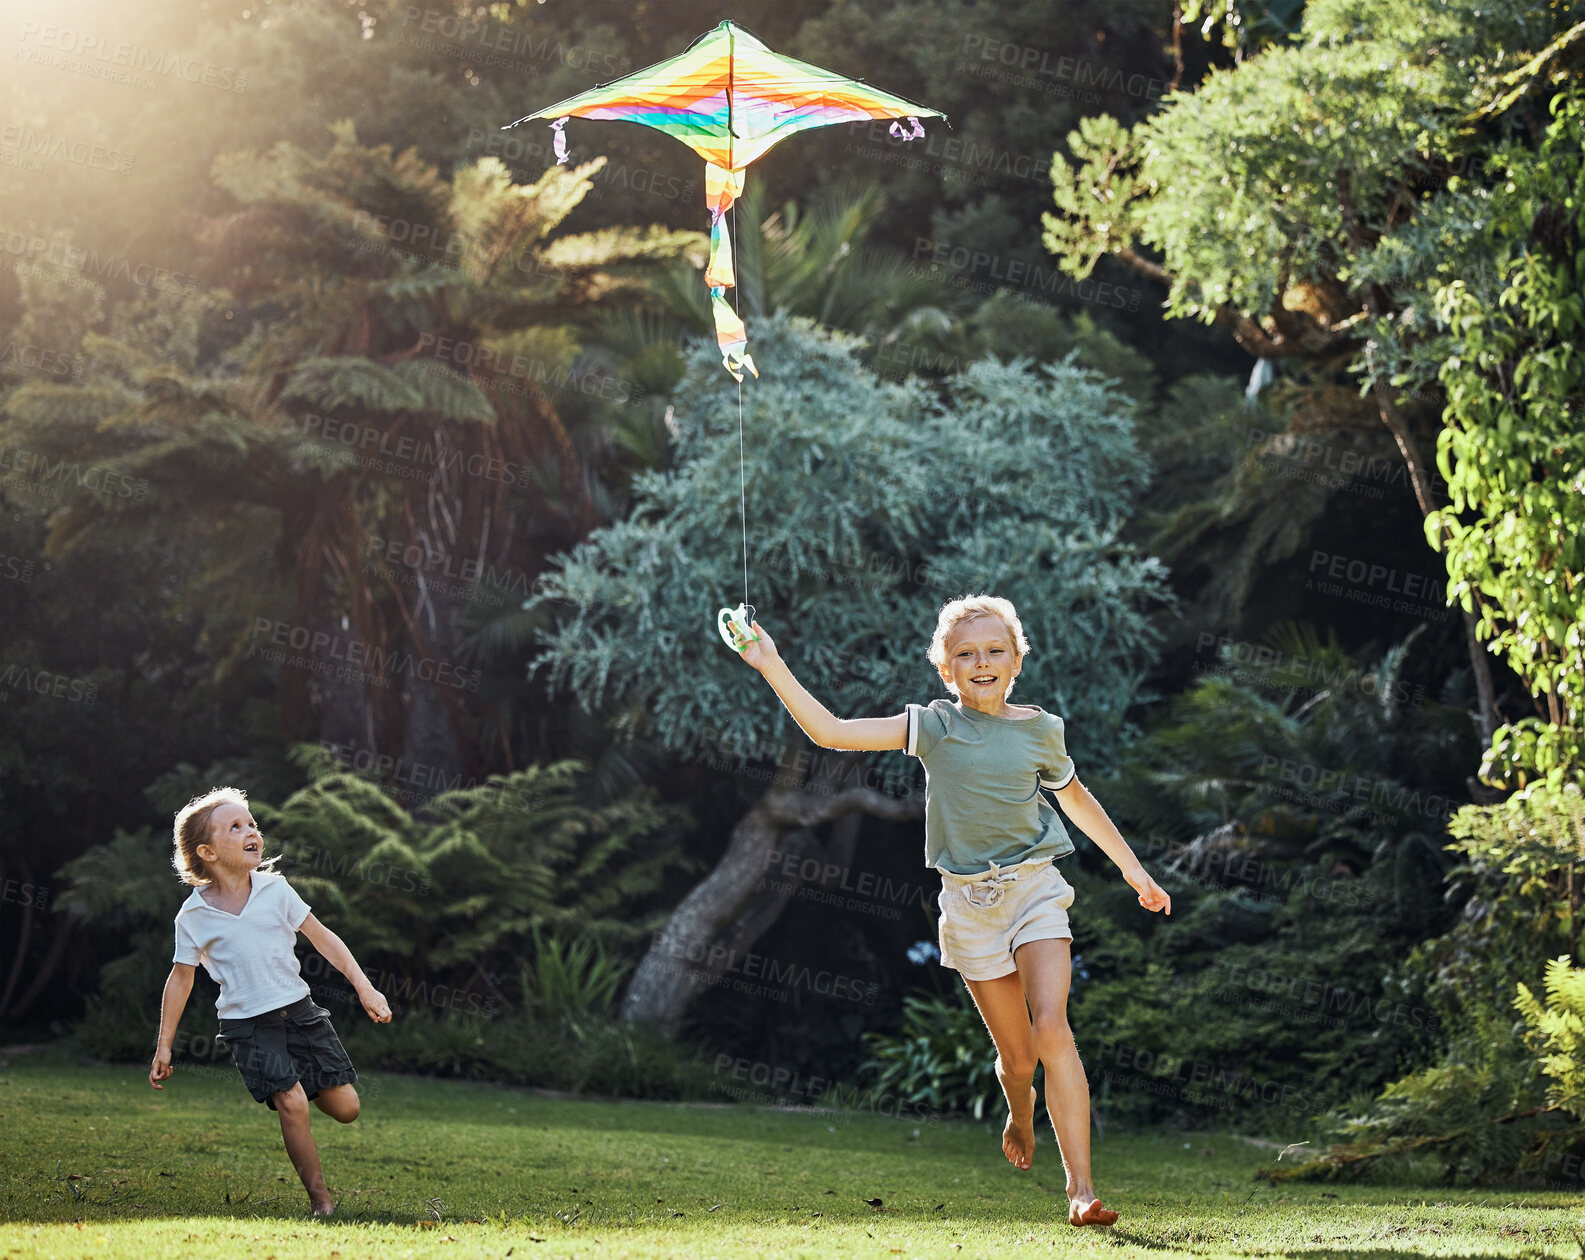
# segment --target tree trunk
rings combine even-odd
[[[0,992],[0,1013],[8,1011],[13,993],[20,979],[30,943],[33,923],[33,898],[23,898],[22,903],[22,920],[17,939],[13,961]],[[21,883],[28,886],[32,884],[32,868],[25,855],[21,855],[19,859],[21,870]]]
[[[773,855],[820,858],[822,865],[851,853],[853,833],[842,827],[830,845],[822,845],[811,829],[862,813],[893,820],[923,817],[923,801],[915,797],[895,798],[865,787],[840,788],[841,770],[862,764],[858,759],[827,757],[819,759],[827,769],[837,767],[837,782],[815,781],[798,788],[774,787],[735,825],[728,848],[714,869],[680,903],[638,967],[626,994],[622,1014],[626,1021],[652,1026],[667,1036],[675,1035],[693,998],[744,962],[744,955],[777,918],[804,880],[795,875],[764,881]]]
[[[1390,385],[1375,363],[1375,340],[1366,343],[1365,363],[1380,416],[1400,448],[1423,519],[1442,506],[1412,431],[1395,403]],[[1490,656],[1481,646],[1475,631],[1477,621],[1473,612],[1462,612],[1465,626],[1466,644],[1477,692],[1477,712],[1474,720],[1484,748],[1488,748],[1498,724]],[[1368,245],[1352,199],[1350,171],[1344,166],[1337,171],[1340,208],[1346,232],[1355,251],[1363,257]],[[1383,302],[1374,284],[1366,284],[1362,290],[1366,307],[1373,320],[1380,321],[1383,316]]]
[[[1273,335],[1245,314],[1226,303],[1214,312],[1215,322],[1230,328],[1237,343],[1256,358],[1296,358],[1310,362],[1351,334],[1344,331],[1351,321],[1326,325],[1284,306],[1281,288],[1268,314],[1279,335]],[[1393,436],[1404,459],[1423,518],[1437,507],[1432,481],[1414,438],[1393,400],[1390,387],[1369,362],[1372,347],[1366,346],[1367,363],[1380,416]],[[1497,711],[1490,653],[1483,649],[1474,631],[1478,621],[1473,612],[1461,612],[1465,627],[1466,646],[1477,693],[1477,710],[1473,720],[1486,748],[1501,720]],[[1346,167],[1337,169],[1339,201],[1345,232],[1354,250],[1362,256],[1370,246],[1352,200],[1350,171]],[[1127,246],[1115,251],[1119,259],[1140,274],[1170,286],[1175,278],[1164,267]],[[1382,304],[1375,287],[1366,285],[1363,294],[1366,307],[1373,318],[1380,318]]]
[[[64,956],[72,935],[72,919],[61,913],[57,918],[55,935],[43,960],[35,969],[27,988],[15,1001],[0,1009],[0,1016],[7,1020],[20,1019],[48,987]]]
[[[1382,421],[1392,434],[1403,457],[1423,519],[1442,506],[1414,436],[1394,401],[1390,387],[1370,362],[1371,348],[1367,347],[1367,368],[1371,370],[1372,387]],[[1477,713],[1473,716],[1484,749],[1489,748],[1499,721],[1496,705],[1490,653],[1483,648],[1476,634],[1477,619],[1473,611],[1461,610],[1467,649],[1477,693]],[[1373,317],[1377,315],[1379,305],[1373,293],[1367,301]]]
[[[408,809],[427,801],[441,791],[463,786],[465,758],[457,728],[466,721],[457,690],[441,678],[466,678],[469,672],[459,661],[460,636],[457,621],[463,603],[457,596],[421,586],[411,617],[417,624],[409,635],[415,650],[431,667],[399,680],[404,706],[404,736],[400,755],[407,763],[399,772],[397,786]]]

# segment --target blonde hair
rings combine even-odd
[[[199,845],[211,842],[210,827],[213,813],[221,804],[232,803],[248,808],[246,793],[233,787],[220,787],[193,798],[176,814],[173,831],[174,848],[172,864],[182,882],[194,886],[205,886],[213,882],[204,872],[204,863],[196,851]]]
[[[948,602],[939,611],[937,624],[926,655],[939,672],[946,668],[946,641],[955,627],[962,622],[976,616],[991,615],[1000,618],[1014,643],[1015,652],[1021,658],[1029,652],[1029,645],[1014,605],[1007,599],[982,593],[958,598]]]

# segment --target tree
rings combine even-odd
[[[1080,766],[1113,760],[1132,731],[1123,715],[1136,698],[1157,637],[1145,614],[1167,599],[1164,569],[1116,540],[1147,475],[1121,396],[1071,362],[1031,371],[1028,363],[979,362],[951,380],[941,402],[916,381],[886,384],[860,367],[854,339],[779,315],[754,327],[761,379],[742,393],[747,469],[749,593],[800,676],[836,713],[887,714],[942,692],[924,653],[940,603],[964,591],[993,590],[1018,603],[1033,647],[1020,692],[1067,717]],[[716,644],[715,608],[738,599],[738,391],[719,371],[718,355],[701,344],[680,389],[672,469],[638,478],[633,512],[551,562],[536,600],[561,613],[533,667],[547,671],[551,689],[588,707],[609,706],[622,733],[652,738],[675,755],[772,782],[740,819],[718,864],[683,900],[637,970],[625,1000],[625,1017],[675,1031],[693,995],[722,975],[730,957],[751,947],[800,885],[794,879],[759,888],[770,851],[844,861],[857,836],[850,825],[822,840],[814,830],[855,814],[897,819],[923,816],[914,770],[899,751],[865,758],[815,753],[755,675]]]
[[[1436,430],[1435,366],[1414,354],[1430,323],[1439,268],[1480,269],[1480,239],[1457,222],[1461,174],[1480,164],[1504,127],[1522,125],[1531,102],[1504,77],[1538,48],[1546,50],[1536,80],[1567,72],[1583,48],[1572,3],[1542,9],[1522,2],[1395,0],[1375,7],[1367,24],[1350,0],[1315,0],[1305,11],[1302,40],[1269,48],[1229,71],[1213,72],[1195,93],[1171,98],[1163,110],[1131,128],[1105,116],[1086,118],[1068,139],[1074,160],[1053,157],[1056,213],[1046,215],[1046,244],[1077,275],[1111,255],[1168,286],[1167,313],[1223,326],[1253,356],[1296,364],[1321,392],[1356,374],[1404,462],[1423,518],[1442,504],[1424,448]],[[1466,644],[1479,695],[1477,726],[1488,741],[1498,721],[1489,654],[1476,639],[1477,613],[1465,611]],[[1327,408],[1346,429],[1356,418],[1334,400]]]
[[[1487,754],[1484,775],[1520,786],[1537,776],[1556,786],[1585,778],[1585,433],[1585,295],[1585,97],[1576,90],[1554,98],[1552,123],[1538,151],[1510,145],[1491,159],[1490,168],[1503,177],[1491,193],[1481,238],[1491,254],[1496,283],[1487,287],[1465,278],[1451,278],[1438,294],[1437,312],[1447,329],[1441,379],[1448,395],[1447,424],[1438,441],[1437,456],[1452,502],[1426,520],[1427,538],[1448,555],[1449,596],[1480,617],[1479,632],[1532,689],[1538,713],[1500,727]]]
[[[344,769],[323,749],[308,744],[293,751],[310,781],[276,806],[252,802],[279,869],[348,942],[395,1007],[488,1011],[519,1008],[530,995],[518,990],[519,970],[527,956],[549,949],[540,962],[567,962],[564,941],[605,945],[630,946],[664,915],[654,897],[666,870],[681,860],[673,840],[682,817],[645,787],[601,807],[590,807],[582,766],[572,761],[533,765],[468,788],[440,793],[416,818],[386,789]],[[86,1045],[105,1056],[125,1058],[142,1052],[148,1037],[147,1000],[170,961],[170,919],[185,895],[172,873],[170,833],[127,829],[63,866],[60,906],[74,923],[116,935],[122,953],[103,964],[98,995],[78,1033]],[[164,805],[191,799],[194,783],[213,783],[216,766],[201,775],[184,764],[147,789],[150,799]],[[327,968],[306,973],[320,983],[334,979]]]
[[[231,666],[259,649],[258,620],[288,626],[287,643],[323,643],[359,668],[321,671],[324,660],[278,670],[286,734],[344,743],[434,767],[441,785],[481,774],[491,745],[512,761],[505,714],[466,685],[465,613],[497,584],[521,600],[547,552],[584,534],[598,518],[590,479],[573,436],[560,421],[556,390],[577,375],[577,346],[564,327],[595,301],[617,302],[644,266],[699,244],[699,234],[621,228],[549,240],[558,225],[588,192],[600,163],[548,170],[533,186],[514,185],[500,161],[487,157],[445,179],[411,153],[359,144],[354,126],[340,122],[323,158],[283,142],[266,155],[234,154],[216,162],[215,177],[237,208],[195,225],[220,288],[208,301],[250,331],[201,361],[195,325],[183,357],[158,330],[159,303],[121,337],[84,338],[100,369],[82,384],[26,383],[5,402],[10,431],[52,458],[96,461],[154,488],[140,504],[86,489],[72,496],[52,517],[51,546],[63,549],[86,530],[132,520],[157,531],[174,518],[202,524],[214,542],[200,586],[224,576],[239,597],[212,617]],[[397,566],[367,560],[391,541],[418,560]],[[270,579],[290,587],[290,620],[281,624]],[[192,590],[192,603],[204,608],[214,591]]]

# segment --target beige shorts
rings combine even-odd
[[[1076,892],[1049,858],[1007,867],[996,867],[978,875],[957,875],[941,870],[943,885],[938,901],[940,910],[939,939],[942,965],[959,971],[967,979],[979,981],[998,978],[1015,972],[1014,950],[1032,940],[1072,938],[1067,911]]]

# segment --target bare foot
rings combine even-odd
[[[1098,1198],[1077,1198],[1070,1201],[1070,1224],[1074,1226],[1093,1226],[1110,1227],[1118,1218],[1118,1213],[1110,1209],[1106,1209]]]
[[[1034,1126],[1034,1108],[1036,1097],[1035,1088],[1031,1086],[1029,1092],[1029,1105],[1021,1119],[1013,1115],[1010,1107],[1009,1117],[1004,1128],[1003,1143],[1004,1154],[1015,1167],[1026,1170],[1031,1167],[1035,1145]]]

